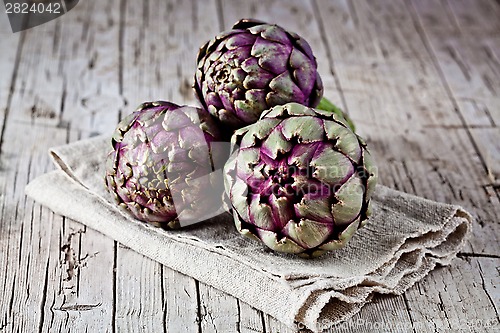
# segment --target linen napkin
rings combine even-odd
[[[106,154],[111,150],[110,138],[97,137],[51,149],[50,153],[60,170],[52,171],[33,180],[26,188],[26,193],[36,201],[52,210],[97,230],[136,251],[171,268],[221,290],[274,317],[293,328],[305,327],[317,333],[353,316],[377,293],[390,294],[401,294],[438,265],[448,265],[464,244],[471,229],[472,218],[462,207],[435,202],[396,191],[383,186],[377,186],[373,201],[373,214],[366,226],[358,230],[346,247],[314,259],[303,259],[293,255],[275,253],[256,241],[243,237],[236,231],[231,216],[226,213],[203,223],[196,224],[180,230],[166,231],[136,220],[119,209],[106,191],[103,180]]]

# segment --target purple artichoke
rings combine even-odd
[[[256,237],[272,249],[281,252],[294,253],[309,257],[342,247],[352,236],[357,229],[366,223],[369,212],[370,199],[377,181],[376,169],[363,141],[349,129],[344,119],[331,112],[318,110],[294,103],[277,106],[263,113],[259,121],[235,132],[232,141],[233,152],[224,169],[226,191],[237,229],[242,234]]]
[[[134,112],[120,122],[112,138],[113,149],[107,159],[105,179],[108,191],[113,195],[117,203],[136,218],[168,229],[177,228],[183,224],[178,222],[181,217],[186,221],[200,222],[204,215],[220,204],[220,199],[210,191],[214,186],[211,172],[216,168],[210,144],[220,138],[219,130],[208,112],[194,107],[182,107],[169,102],[157,101],[143,104]],[[207,197],[207,193],[213,194]]]
[[[319,103],[323,93],[323,86],[317,70],[317,64],[309,44],[301,37],[278,26],[246,19],[236,23],[231,30],[222,33],[202,46],[198,54],[194,88],[197,96],[204,108],[226,125],[233,129],[241,128],[258,120],[261,113],[273,106],[294,102],[314,107]]]

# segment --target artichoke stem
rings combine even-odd
[[[350,129],[354,132],[355,132],[355,126],[353,122],[349,116],[338,107],[326,98],[324,96],[320,101],[319,105],[315,108],[322,110],[332,112],[345,119]]]

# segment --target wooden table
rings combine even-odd
[[[30,180],[54,168],[47,154],[47,148],[103,133],[111,133],[118,121],[143,101],[165,99],[180,103],[195,104],[191,87],[197,49],[206,40],[244,16],[278,23],[308,39],[316,55],[328,97],[349,113],[368,142],[381,170],[381,183],[422,197],[465,206],[476,218],[473,237],[450,267],[439,268],[400,297],[379,297],[338,330],[345,332],[402,331],[393,324],[406,324],[409,332],[438,332],[448,328],[485,332],[500,328],[500,182],[500,4],[493,0],[398,0],[390,1],[350,0],[274,1],[252,0],[178,1],[86,0],[59,19],[24,32],[12,34],[4,13],[0,13],[0,332],[281,332],[294,332],[267,315],[230,296],[161,265],[80,224],[55,214],[26,198],[23,189]]]

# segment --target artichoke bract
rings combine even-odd
[[[248,19],[244,19],[236,23],[231,30],[221,33],[201,47],[197,58],[198,62],[194,86],[197,97],[205,109],[231,129],[236,129],[253,123],[258,120],[261,113],[273,106],[294,102],[314,107],[319,103],[323,94],[323,85],[317,70],[317,64],[310,46],[303,38],[278,26]]]
[[[293,102],[282,106],[277,106],[263,113],[259,121],[236,131],[231,141],[233,152],[224,168],[226,193],[237,229],[242,234],[258,238],[270,248],[279,252],[294,253],[306,257],[313,257],[344,246],[358,228],[366,223],[370,210],[370,199],[377,181],[376,168],[363,140],[350,130],[344,119],[328,111],[316,110]]]
[[[177,105],[169,102],[159,101],[144,103],[134,112],[121,121],[115,131],[112,140],[113,149],[107,157],[105,182],[108,190],[114,197],[116,202],[133,216],[140,220],[168,229],[176,228],[201,221],[222,206],[222,201],[214,192],[219,184],[223,184],[222,178],[217,180],[213,172],[217,167],[210,144],[219,139],[220,133],[213,119],[207,111],[197,108]]]

